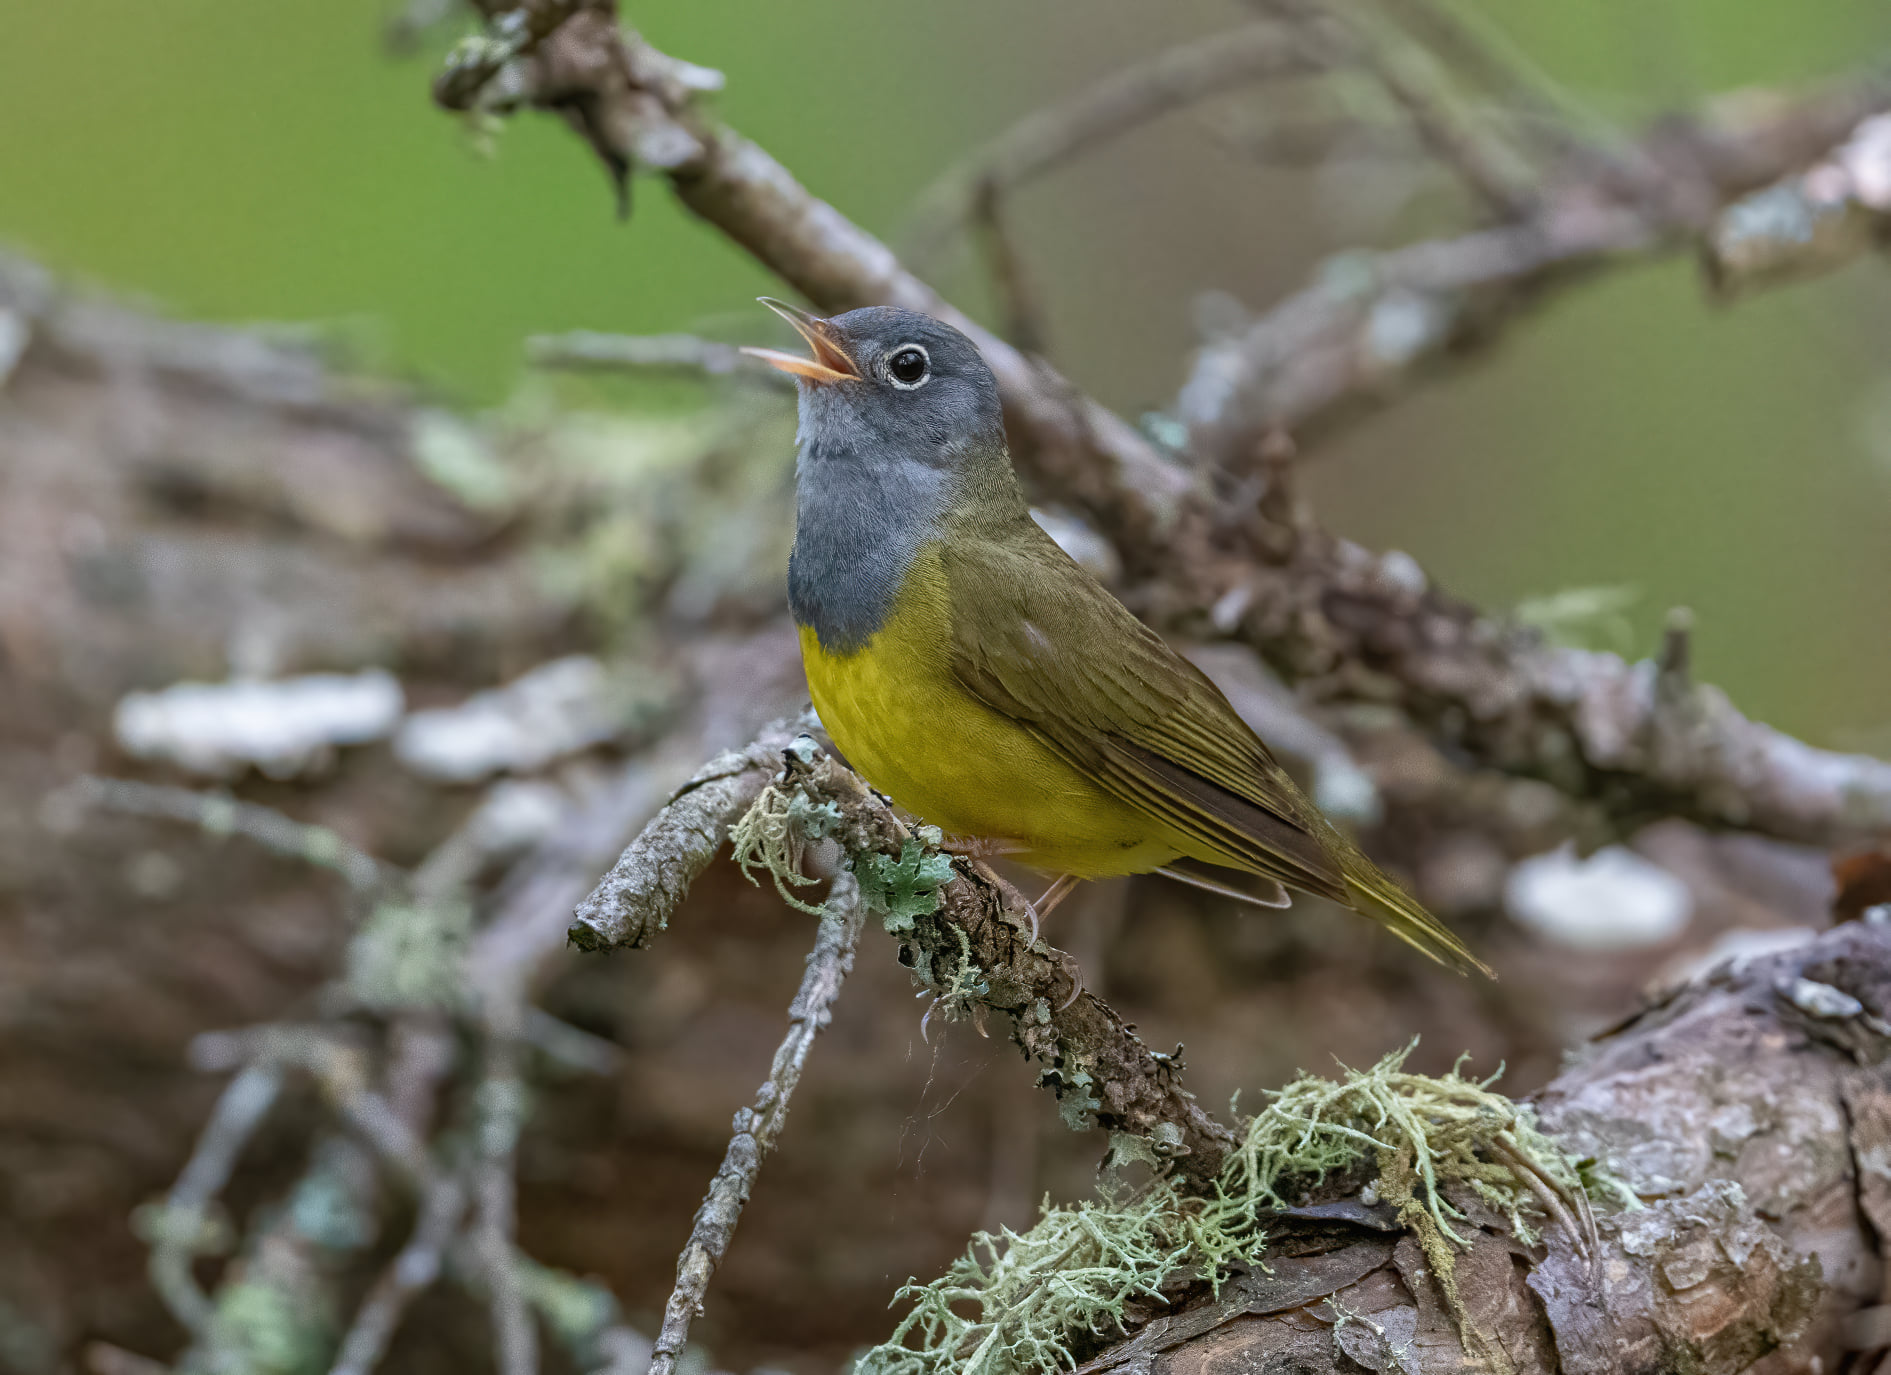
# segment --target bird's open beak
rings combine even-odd
[[[761,297],[760,302],[786,320],[809,345],[814,354],[814,358],[804,358],[778,350],[744,346],[741,351],[787,373],[824,385],[842,381],[860,380],[861,374],[847,354],[833,338],[827,321],[773,298]]]

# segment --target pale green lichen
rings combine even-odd
[[[327,1313],[269,1283],[259,1280],[234,1283],[220,1294],[203,1357],[187,1357],[182,1367],[190,1375],[312,1375],[325,1369],[334,1344],[334,1325]]]
[[[1463,1215],[1443,1194],[1445,1184],[1467,1188],[1505,1217],[1519,1239],[1533,1240],[1543,1185],[1580,1200],[1585,1184],[1602,1196],[1609,1190],[1595,1171],[1588,1176],[1537,1127],[1533,1113],[1458,1072],[1433,1078],[1403,1071],[1410,1045],[1365,1071],[1346,1070],[1339,1081],[1301,1074],[1246,1123],[1210,1194],[1189,1193],[1166,1175],[1129,1194],[1070,1205],[1044,1205],[1040,1221],[1026,1232],[980,1233],[944,1277],[928,1284],[909,1283],[898,1295],[913,1306],[888,1341],[861,1357],[854,1375],[1042,1375],[1071,1368],[1124,1330],[1125,1306],[1137,1298],[1161,1305],[1172,1282],[1200,1281],[1217,1290],[1235,1266],[1257,1266],[1265,1250],[1264,1218],[1333,1174],[1376,1165],[1376,1191],[1424,1246],[1470,1351],[1487,1345],[1467,1324],[1452,1274]],[[1113,1153],[1124,1158],[1159,1155],[1113,1136]],[[1067,1078],[1066,1100],[1087,1098],[1082,1070]]]
[[[790,887],[809,887],[821,881],[801,872],[807,844],[827,836],[840,819],[839,808],[831,802],[813,806],[801,791],[787,792],[770,784],[729,831],[735,860],[751,883],[760,886],[754,872],[758,868],[768,872],[780,896],[789,906],[814,915],[822,914],[823,906],[797,898]]]
[[[953,870],[948,855],[928,852],[917,840],[907,839],[897,860],[878,853],[856,857],[853,868],[868,909],[881,915],[886,930],[897,937],[912,932],[915,918],[938,911],[938,891],[951,879]]]
[[[432,1009],[453,1010],[462,1003],[466,992],[465,961],[470,942],[471,916],[470,905],[458,897],[429,902],[386,901],[376,905],[351,938],[347,954],[347,986],[363,1007],[378,1010]]]

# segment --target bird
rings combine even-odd
[[[1331,825],[1212,682],[1120,602],[1036,523],[1009,456],[997,380],[972,340],[954,326],[914,310],[874,305],[823,318],[763,296],[807,344],[811,356],[751,346],[744,352],[794,377],[797,393],[796,526],[786,585],[811,698],[823,728],[849,763],[878,791],[973,854],[1005,856],[1056,880],[1032,908],[1033,927],[1080,880],[1153,872],[1262,906],[1288,906],[1288,888],[1328,899],[1376,921],[1433,959],[1461,971],[1490,972],[1453,933]]]

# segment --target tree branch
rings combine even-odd
[[[1032,938],[1036,925],[1024,896],[980,862],[955,857],[950,879],[936,889],[933,908],[922,902],[889,911],[887,925],[902,944],[901,961],[938,994],[947,1016],[977,1016],[981,1006],[1010,1016],[1014,1039],[1041,1066],[1041,1083],[1055,1092],[1066,1121],[1145,1138],[1192,1180],[1212,1180],[1233,1138],[1229,1129],[1209,1115],[1180,1085],[1180,1057],[1154,1054],[1104,1000],[1082,989],[1080,972],[1069,955]],[[831,809],[824,833],[841,846],[854,873],[916,879],[926,854],[924,843],[864,781],[806,738],[788,748],[784,786],[801,792],[812,809]]]
[[[770,1071],[751,1105],[737,1113],[732,1137],[722,1163],[693,1222],[691,1235],[678,1261],[676,1285],[667,1304],[649,1367],[650,1375],[673,1375],[687,1339],[692,1318],[700,1309],[708,1284],[727,1250],[762,1163],[778,1138],[815,1037],[831,1022],[833,1004],[852,966],[863,917],[858,885],[850,874],[837,875],[825,904],[804,977],[789,1010],[790,1028],[775,1054]]]
[[[1236,333],[1211,341],[1199,352],[1174,407],[1195,452],[1214,462],[1235,460],[1271,430],[1288,429],[1302,446],[1391,401],[1428,369],[1490,348],[1511,322],[1552,293],[1607,268],[1686,250],[1708,235],[1723,208],[1841,145],[1863,119],[1891,106],[1891,87],[1853,84],[1781,106],[1760,122],[1666,121],[1628,151],[1601,159],[1579,154],[1546,187],[1536,208],[1518,222],[1379,253],[1357,252],[1328,259],[1313,282]]]
[[[1638,1206],[1603,1212],[1597,1253],[1568,1225],[1550,1226],[1538,1247],[1520,1245],[1502,1219],[1462,1193],[1468,1246],[1454,1250],[1452,1272],[1466,1322],[1453,1320],[1431,1260],[1356,1178],[1270,1220],[1267,1264],[1149,1322],[1077,1373],[1286,1367],[1313,1375],[1462,1368],[1507,1369],[1517,1375],[1652,1375],[1684,1369],[1706,1375],[1813,1368],[1847,1345],[1869,1348],[1882,1339],[1853,1317],[1879,1297],[1878,1276],[1891,1195],[1875,1162],[1891,1147],[1891,939],[1885,927],[1851,923],[1775,956],[1727,964],[1659,998],[1625,1025],[1602,1035],[1536,1101],[1540,1123],[1574,1156],[1610,1173]]]
[[[782,747],[780,722],[745,750],[722,755],[699,775],[712,781],[685,793],[655,818],[574,917],[570,940],[584,950],[644,944],[717,850],[743,796],[752,804],[777,776],[783,789],[800,792],[811,816],[823,816],[821,835],[841,845],[853,873],[908,884],[913,911],[900,906],[888,924],[902,943],[901,960],[932,990],[949,1018],[991,1008],[1010,1015],[1018,1043],[1043,1069],[1042,1083],[1056,1093],[1072,1126],[1095,1125],[1148,1139],[1194,1179],[1211,1180],[1233,1136],[1181,1089],[1179,1059],[1153,1053],[1105,1002],[1084,990],[1071,956],[1031,939],[1034,924],[1024,897],[981,863],[954,859],[950,878],[934,889],[919,880],[929,850],[866,783],[804,736]]]
[[[1329,64],[1279,24],[1264,22],[1231,29],[1175,46],[1111,74],[1067,99],[1032,112],[934,181],[917,196],[908,232],[901,237],[908,259],[923,268],[972,222],[982,196],[1000,197],[1130,130],[1219,94],[1262,81],[1313,74],[1326,70]]]
[[[647,947],[664,928],[690,887],[726,841],[729,826],[744,813],[779,769],[781,749],[802,729],[802,722],[783,720],[771,724],[746,748],[717,756],[702,767],[650,821],[576,911],[568,929],[569,943],[584,951]]]

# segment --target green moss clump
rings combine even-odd
[[[1470,1350],[1484,1345],[1467,1324],[1453,1278],[1455,1248],[1469,1245],[1453,1225],[1465,1219],[1441,1191],[1446,1183],[1466,1187],[1505,1217],[1520,1240],[1532,1241],[1542,1212],[1586,1208],[1584,1178],[1568,1155],[1537,1128],[1532,1112],[1458,1072],[1434,1078],[1404,1072],[1411,1045],[1364,1071],[1347,1070],[1337,1082],[1302,1073],[1247,1122],[1210,1195],[1185,1192],[1171,1177],[1159,1177],[1133,1193],[1070,1205],[1044,1205],[1040,1221],[1026,1232],[979,1233],[942,1279],[906,1285],[897,1297],[913,1305],[887,1342],[861,1356],[854,1375],[1043,1375],[1071,1368],[1123,1332],[1126,1305],[1137,1298],[1162,1305],[1172,1281],[1202,1281],[1217,1291],[1235,1267],[1259,1265],[1267,1242],[1262,1220],[1311,1185],[1367,1162],[1377,1166],[1376,1190],[1425,1248]]]

